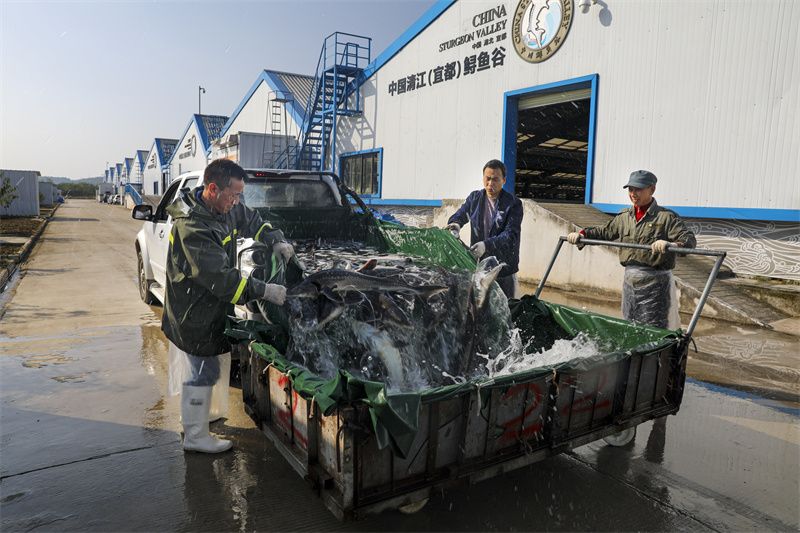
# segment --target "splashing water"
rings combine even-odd
[[[352,322],[353,330],[356,336],[361,343],[369,347],[371,351],[382,361],[387,371],[389,383],[394,384],[398,384],[403,383],[404,379],[403,363],[401,355],[399,351],[394,345],[390,336],[385,332],[363,322]]]
[[[331,378],[341,369],[359,377],[385,383],[390,393],[417,391],[455,383],[461,384],[473,379],[508,375],[540,367],[549,366],[598,354],[601,348],[597,342],[583,333],[571,340],[557,340],[549,349],[540,349],[534,338],[521,339],[520,330],[513,328],[507,299],[496,283],[485,283],[488,270],[453,271],[418,263],[406,257],[331,243],[326,246],[317,243],[313,249],[296,248],[311,271],[329,269],[344,261],[351,268],[357,268],[369,258],[377,258],[377,264],[367,274],[403,282],[410,286],[430,285],[447,286],[449,290],[426,299],[398,293],[385,293],[407,321],[404,325],[377,311],[373,301],[364,294],[362,303],[348,305],[342,314],[321,327],[310,327],[295,320],[290,321],[291,346],[286,356],[322,377]]]
[[[490,377],[509,375],[533,369],[552,366],[589,357],[601,353],[601,347],[597,341],[584,333],[580,333],[572,339],[557,339],[550,348],[538,351],[528,351],[534,341],[534,337],[525,342],[520,338],[519,330],[515,329],[511,331],[510,342],[507,348],[494,358],[481,354],[477,354],[485,360],[485,368]]]

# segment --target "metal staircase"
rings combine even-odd
[[[370,61],[371,53],[371,38],[340,32],[336,32],[327,37],[323,43],[315,74],[314,87],[307,103],[299,150],[287,150],[287,155],[295,168],[306,170],[334,170],[336,166],[336,141],[338,117],[358,115],[362,113],[361,102],[357,92],[359,77]]]

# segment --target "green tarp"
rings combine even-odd
[[[255,341],[250,344],[252,351],[289,376],[297,393],[306,398],[315,400],[324,414],[331,414],[337,406],[360,402],[368,406],[378,445],[383,448],[389,445],[398,456],[406,457],[417,431],[419,408],[422,403],[438,401],[472,390],[486,391],[528,381],[554,370],[586,370],[618,361],[633,354],[651,353],[679,342],[681,332],[634,325],[626,321],[541,301],[532,296],[525,296],[520,300],[509,301],[511,316],[523,339],[534,339],[531,347],[537,351],[548,348],[558,339],[571,339],[583,331],[609,350],[591,357],[496,378],[480,378],[466,383],[440,387],[414,393],[388,394],[384,383],[364,380],[342,369],[331,379],[322,378],[287,360],[282,354],[286,349],[288,339],[282,328],[261,323],[242,321],[231,325],[227,333],[234,339]],[[388,251],[422,257],[435,264],[449,268],[474,269],[475,262],[462,244],[443,230],[409,228],[380,222],[379,231]]]

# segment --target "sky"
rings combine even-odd
[[[263,68],[313,75],[324,37],[338,30],[372,38],[373,60],[431,6],[436,0],[295,1],[207,2],[169,1],[76,1],[54,2],[0,0],[0,168],[39,170],[43,175],[81,178],[102,175],[107,163],[112,164],[133,156],[137,149],[149,150],[155,137],[178,138],[197,109],[199,84],[207,90],[202,99],[203,114],[231,115]]]

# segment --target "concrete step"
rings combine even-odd
[[[735,281],[735,275],[724,263],[710,294],[708,305],[712,306],[721,318],[764,326],[790,317],[783,306],[776,307],[768,304],[769,298],[753,294],[753,290],[747,290],[742,284]],[[692,307],[702,292],[715,262],[714,258],[699,256],[678,257],[673,273],[686,296],[682,302],[682,308]],[[551,202],[537,202],[538,205],[580,228],[602,225],[608,222],[612,216],[585,204],[574,204]],[[692,312],[694,308],[682,310]]]
[[[151,205],[155,209],[159,204],[161,200],[162,196],[158,195],[142,195],[142,199],[144,204]]]

